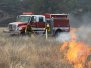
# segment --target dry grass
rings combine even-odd
[[[31,36],[33,37],[25,36],[11,36],[8,34],[7,33],[3,33],[3,29],[5,28],[0,28],[0,68],[73,68],[72,64],[71,66],[67,61],[66,62],[63,56],[63,53],[60,52],[60,46],[63,44],[58,42],[54,39],[56,38],[49,38],[46,40],[44,36]],[[91,68],[91,62],[89,62],[89,64],[88,68]]]
[[[7,34],[2,32],[3,28],[1,28],[0,31],[0,68],[72,68],[72,66],[63,60],[63,55],[61,54],[59,48],[60,50],[60,43],[58,43],[57,40],[56,42],[54,38],[50,38],[47,40],[43,37],[45,36],[34,36],[30,37],[26,36],[14,36],[12,37]]]

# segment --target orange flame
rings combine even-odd
[[[72,36],[69,42],[63,42],[65,43],[61,46],[60,50],[63,51],[66,49],[66,54],[64,54],[66,58],[67,61],[68,59],[69,63],[70,63],[74,65],[74,68],[84,68],[85,65],[84,65],[86,62],[86,60],[89,54],[90,54],[91,48],[88,48],[85,43],[80,41],[81,42],[76,41],[76,38],[75,31],[73,31],[72,30],[71,35]]]

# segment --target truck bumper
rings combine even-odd
[[[20,31],[9,31],[10,34],[20,34]]]

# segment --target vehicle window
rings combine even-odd
[[[48,24],[49,22],[50,24],[50,20],[46,20]]]
[[[27,22],[25,23],[29,22],[30,18],[30,16],[19,16],[16,21],[23,22]]]
[[[36,21],[36,17],[34,16],[31,17],[31,22],[35,22]]]
[[[43,17],[39,17],[39,22],[44,22],[43,19]]]

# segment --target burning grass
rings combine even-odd
[[[64,42],[61,48],[59,49],[64,52],[64,53],[63,53],[65,58],[69,63],[73,65],[74,68],[89,68],[89,67],[91,60],[87,58],[90,58],[91,58],[90,54],[91,54],[91,45],[89,48],[89,45],[85,42],[82,40],[78,41],[80,40],[77,40],[77,37],[75,31],[72,31],[70,32],[71,38],[69,41]],[[65,50],[66,51],[64,51],[64,50]],[[89,57],[89,56],[90,56],[90,57]]]

